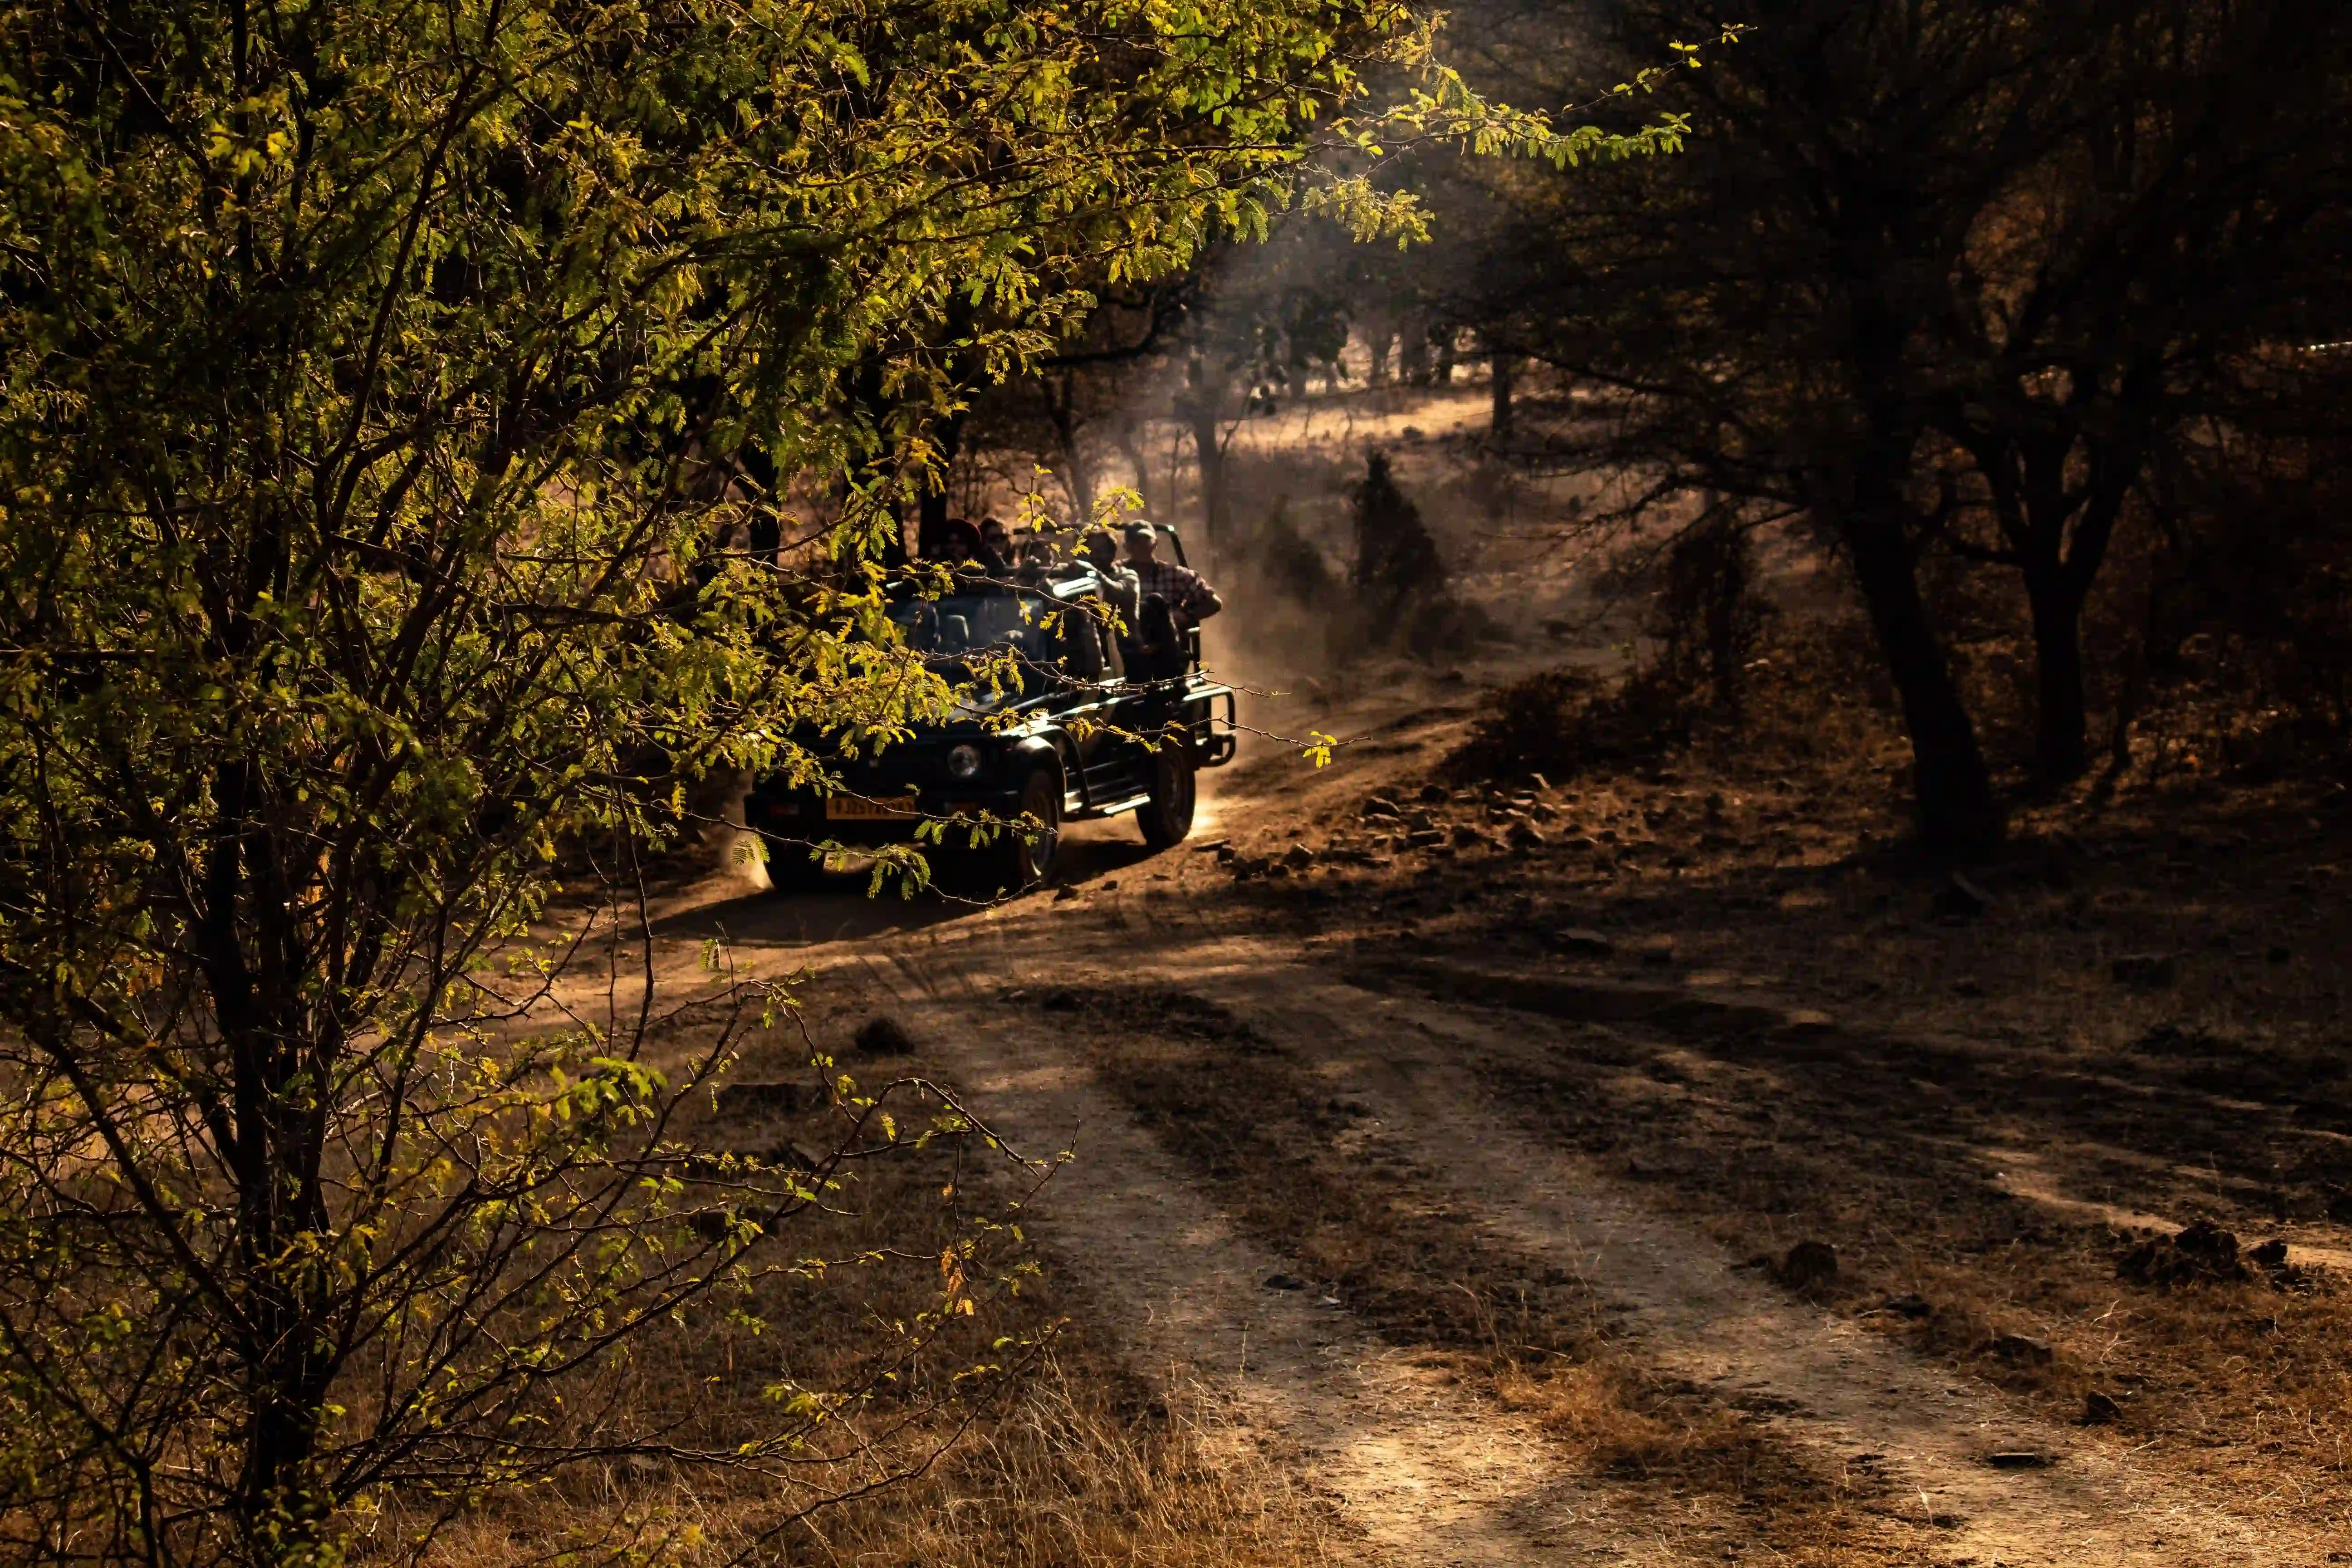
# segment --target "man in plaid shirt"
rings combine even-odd
[[[1135,637],[1142,664],[1148,679],[1180,679],[1189,659],[1182,633],[1223,609],[1222,600],[1198,574],[1180,564],[1157,558],[1157,531],[1150,522],[1139,519],[1126,526],[1127,564],[1137,578],[1141,602]]]

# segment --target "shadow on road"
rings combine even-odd
[[[892,888],[869,898],[865,872],[831,876],[822,891],[749,891],[678,910],[655,922],[656,934],[669,938],[721,938],[733,944],[795,948],[863,940],[984,916],[1000,904],[929,889],[906,899]],[[1155,851],[1137,839],[1132,823],[1123,819],[1076,825],[1066,830],[1053,883],[1079,889],[1155,858]],[[1024,894],[1020,903],[1054,898],[1054,887]]]

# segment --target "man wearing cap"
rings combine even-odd
[[[1157,531],[1150,522],[1139,519],[1126,525],[1127,565],[1136,577],[1141,598],[1136,623],[1140,660],[1147,679],[1181,678],[1187,659],[1183,633],[1223,609],[1222,600],[1198,574],[1181,565],[1157,558]]]
[[[1141,590],[1135,574],[1118,560],[1119,541],[1109,527],[1098,525],[1089,529],[1082,540],[1080,556],[1097,575],[1106,605],[1130,626],[1139,615]]]

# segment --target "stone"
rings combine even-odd
[[[1076,900],[1079,896],[1076,888],[1067,885],[1064,885],[1056,889],[1053,901],[1057,902]]]
[[[1457,848],[1462,848],[1486,846],[1490,842],[1486,836],[1477,828],[1467,824],[1458,824],[1452,829],[1451,841]]]
[[[1413,832],[1430,831],[1436,827],[1436,820],[1433,813],[1425,809],[1412,812],[1405,819],[1407,827]]]
[[[1410,832],[1405,840],[1407,847],[1413,848],[1429,848],[1445,843],[1446,836],[1444,832],[1432,828]]]
[[[1264,1288],[1271,1289],[1293,1291],[1305,1289],[1307,1284],[1302,1279],[1286,1273],[1270,1274],[1263,1282]]]
[[[1419,800],[1425,805],[1443,804],[1451,798],[1450,793],[1444,786],[1434,784],[1430,784],[1423,787],[1419,794]]]
[[[2168,989],[2179,980],[2179,961],[2173,954],[2143,952],[2118,956],[2110,963],[2110,974],[2116,983],[2138,990]]]
[[[1312,867],[1318,859],[1316,851],[1305,844],[1294,843],[1283,858],[1283,865],[1294,871],[1303,871]]]
[[[2053,1458],[2046,1453],[2032,1450],[2002,1450],[1988,1455],[1986,1462],[1994,1468],[2011,1469],[2047,1468],[2053,1463]]]
[[[1522,820],[1514,823],[1507,829],[1506,837],[1508,843],[1518,848],[1534,848],[1546,843],[1546,837],[1530,822]]]
[[[1916,1321],[1928,1317],[1932,1311],[1932,1306],[1923,1296],[1914,1293],[1891,1298],[1885,1303],[1884,1310],[1902,1318]]]
[[[1579,956],[1605,957],[1614,952],[1614,943],[1608,936],[1596,931],[1580,928],[1571,928],[1554,932],[1551,945],[1563,953]]]
[[[853,1048],[861,1057],[877,1058],[900,1057],[912,1053],[915,1044],[906,1028],[895,1018],[883,1015],[875,1016],[860,1026],[852,1038]]]
[[[1366,818],[1396,818],[1402,815],[1397,804],[1384,796],[1375,795],[1366,801],[1360,814]]]
[[[2114,1424],[2121,1419],[2124,1408],[2116,1397],[2105,1392],[2094,1390],[2085,1394],[2084,1411],[2078,1423],[2084,1426],[2105,1426]]]
[[[1643,964],[1652,966],[1664,966],[1672,964],[1675,958],[1675,948],[1672,938],[1654,938],[1643,942],[1639,950],[1639,960]]]
[[[2051,1364],[2054,1359],[2054,1351],[2047,1342],[2031,1336],[2015,1333],[2003,1333],[1993,1339],[1990,1348],[1995,1354],[2013,1364],[2044,1366]]]

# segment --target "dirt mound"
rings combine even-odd
[[[2242,1282],[2252,1277],[2240,1255],[2238,1237],[2210,1222],[2200,1220],[2172,1237],[2149,1239],[2127,1253],[2117,1266],[2117,1277],[2137,1283],[2165,1289],[2196,1284]]]

